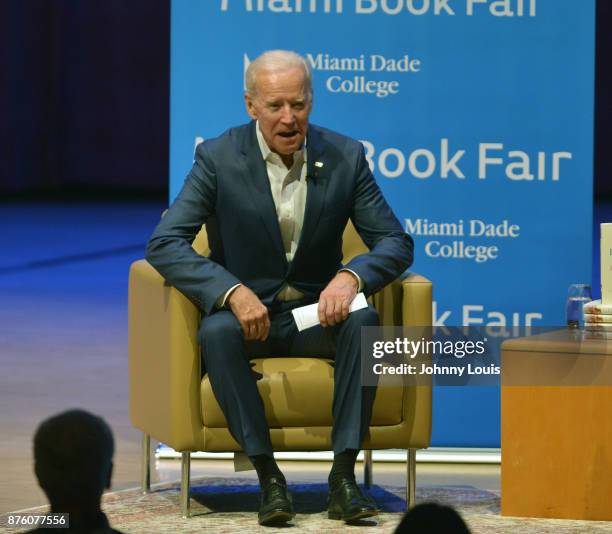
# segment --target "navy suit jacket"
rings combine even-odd
[[[346,266],[361,277],[366,295],[376,292],[402,273],[412,263],[413,241],[403,230],[381,193],[368,166],[361,143],[323,128],[310,125],[307,134],[307,196],[302,233],[292,262],[287,263],[266,167],[256,137],[255,121],[229,130],[217,138],[198,144],[193,167],[181,191],[155,230],[147,246],[147,259],[165,279],[188,297],[207,315],[212,311],[218,298],[239,282],[253,290],[268,307],[285,284],[289,284],[314,300],[342,266],[342,234],[349,218],[371,252],[353,258]],[[208,258],[199,256],[190,245],[205,222],[212,254]]]

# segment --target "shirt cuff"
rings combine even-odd
[[[349,272],[355,276],[358,282],[358,292],[361,292],[363,289],[363,282],[361,278],[357,273],[352,270],[347,268],[344,268],[339,270],[339,272],[343,272],[344,271]]]
[[[238,287],[242,285],[243,284],[235,284],[235,285],[231,287],[222,295],[218,298],[215,304],[215,306],[219,309],[224,308],[226,304],[227,300],[233,291]]]

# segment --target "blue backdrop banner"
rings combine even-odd
[[[197,138],[209,138],[248,120],[243,102],[244,72],[250,61],[266,49],[292,49],[308,59],[314,74],[314,108],[310,121],[362,140],[374,175],[396,214],[416,241],[414,270],[433,280],[435,292],[434,317],[437,325],[563,325],[567,286],[590,280],[591,266],[593,110],[595,2],[568,0],[173,0],[171,11],[171,200],[176,196],[190,167]],[[433,446],[499,447],[499,391],[495,388],[437,388],[434,393]]]

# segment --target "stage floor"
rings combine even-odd
[[[0,513],[44,504],[45,498],[36,483],[32,469],[31,438],[38,422],[50,415],[74,407],[83,408],[103,416],[112,426],[116,442],[114,490],[135,487],[139,480],[140,435],[129,423],[127,380],[127,279],[130,262],[143,257],[145,243],[165,207],[163,203],[93,203],[20,203],[0,204],[0,322],[0,429],[2,436],[0,443]],[[499,490],[499,466],[419,464],[416,484],[466,484],[489,490]],[[325,482],[329,466],[320,462],[286,462],[285,466],[290,480]],[[233,476],[231,462],[194,461],[193,476]],[[405,468],[400,464],[375,465],[375,480],[399,486],[405,479]],[[179,462],[158,461],[152,481],[178,480]],[[595,221],[612,220],[611,204],[596,208]],[[598,280],[598,265],[593,266]]]

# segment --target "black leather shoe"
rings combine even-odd
[[[379,513],[378,512],[376,505],[371,499],[363,494],[354,479],[343,478],[334,487],[330,487],[328,513],[329,519],[343,520],[348,522],[375,516]]]
[[[291,498],[288,491],[286,483],[282,478],[271,476],[261,485],[261,492],[260,507],[258,515],[258,520],[259,524],[268,526],[279,525],[291,520],[295,517],[295,513],[293,509]]]

